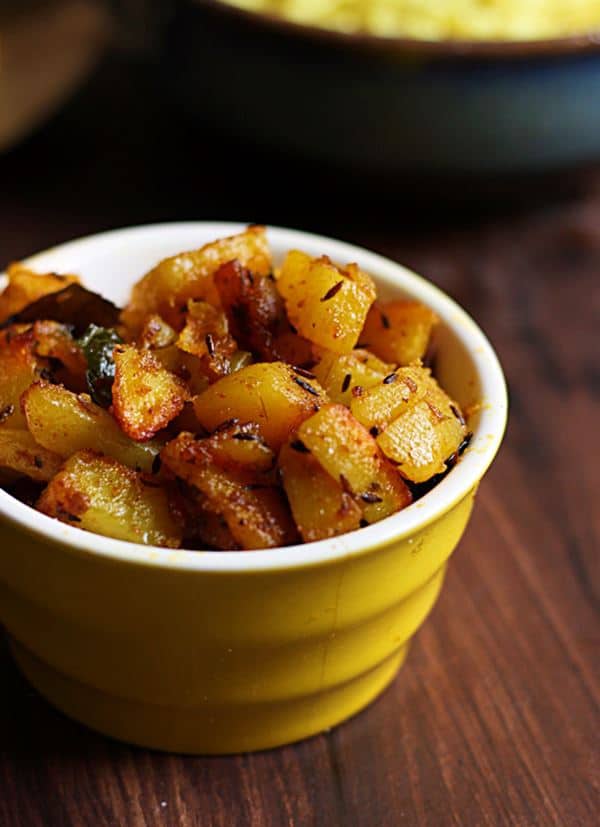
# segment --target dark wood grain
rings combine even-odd
[[[113,60],[53,124],[0,161],[0,264],[77,235],[119,225],[180,218],[229,218],[279,223],[336,235],[383,252],[424,273],[463,304],[489,334],[505,366],[511,390],[512,415],[504,448],[482,486],[472,522],[453,560],[440,601],[416,640],[400,677],[373,707],[335,730],[294,746],[256,755],[214,759],[161,755],[112,742],[75,725],[51,709],[18,675],[5,649],[0,649],[0,826],[5,827],[112,827],[351,826],[574,827],[597,825],[600,808],[598,571],[600,467],[600,169],[589,169],[558,179],[519,182],[508,197],[451,205],[434,195],[415,209],[401,182],[383,195],[368,184],[359,192],[333,172],[305,168],[286,159],[266,159],[190,130],[169,110],[158,106],[148,72]]]

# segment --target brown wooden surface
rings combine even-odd
[[[373,827],[381,825],[567,827],[598,824],[600,808],[598,638],[598,571],[600,468],[600,169],[591,169],[551,182],[520,183],[511,199],[447,207],[434,196],[416,212],[401,183],[384,198],[374,188],[358,194],[333,173],[255,157],[222,140],[212,141],[156,107],[148,79],[136,70],[108,63],[69,109],[39,135],[0,160],[0,264],[81,234],[116,226],[163,219],[222,218],[272,222],[331,234],[378,250],[421,271],[462,303],[487,331],[504,364],[511,389],[512,413],[505,444],[480,492],[472,522],[451,564],[443,593],[395,683],[372,707],[335,730],[291,747],[250,756],[211,759],[162,755],[118,744],[91,733],[54,712],[19,676],[4,649],[0,649],[0,823],[3,827],[212,825]]]

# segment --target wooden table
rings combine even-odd
[[[522,183],[511,200],[447,206],[435,199],[415,211],[401,184],[386,196],[357,192],[337,175],[258,156],[191,130],[158,107],[146,72],[112,61],[51,127],[0,160],[0,264],[75,236],[115,226],[165,219],[226,218],[278,223],[331,234],[377,250],[419,270],[456,298],[486,329],[505,366],[511,390],[512,415],[505,444],[480,493],[472,522],[453,560],[441,599],[416,640],[400,677],[371,708],[335,730],[282,750],[228,758],[177,757],[131,748],[91,733],[52,710],[20,677],[3,649],[0,654],[0,824],[4,827],[211,825],[379,827],[385,825],[563,827],[598,824],[600,808],[598,648],[598,540],[600,345],[600,170],[590,169],[540,189]]]

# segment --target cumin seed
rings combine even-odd
[[[292,371],[295,373],[308,379],[316,379],[316,375],[308,370],[301,367],[296,366],[292,366]]]
[[[291,378],[302,388],[309,393],[315,396],[319,396],[319,392],[307,382],[303,381],[300,377],[295,376]]]
[[[211,334],[207,333],[205,337],[205,342],[208,352],[211,357],[214,357],[215,353],[215,347],[213,338]]]
[[[339,292],[343,285],[343,280],[341,280],[333,285],[320,300],[322,303],[331,299]]]
[[[376,494],[370,492],[366,492],[362,494],[361,493],[360,497],[365,503],[372,504],[381,503],[383,499]]]

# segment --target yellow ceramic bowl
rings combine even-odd
[[[349,245],[289,230],[270,229],[270,239],[276,259],[292,246],[344,262],[355,261],[375,277],[382,296],[408,295],[429,304],[442,319],[437,370],[443,384],[464,405],[480,398],[484,406],[471,423],[475,437],[460,463],[435,489],[404,511],[377,524],[335,539],[277,550],[195,553],[149,548],[90,534],[50,519],[0,491],[0,617],[9,635],[13,654],[27,678],[51,703],[88,726],[125,741],[171,751],[198,753],[223,753],[262,749],[298,740],[337,724],[372,701],[394,677],[406,655],[408,643],[433,606],[443,581],[446,564],[466,525],[478,483],[494,457],[505,429],[507,403],[504,379],[495,354],[476,324],[450,299],[426,281],[390,261]],[[131,284],[160,258],[241,229],[232,224],[188,223],[127,229],[72,242],[30,259],[35,268],[81,273],[87,284],[118,302],[125,301]]]

